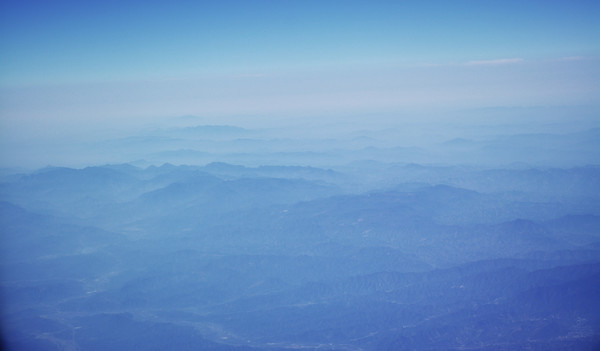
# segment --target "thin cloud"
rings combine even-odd
[[[504,59],[480,60],[474,60],[460,63],[460,62],[433,63],[419,63],[412,66],[414,67],[440,67],[463,66],[489,66],[500,65],[515,64],[525,62],[525,60],[521,58],[506,58]]]
[[[507,58],[505,59],[481,60],[468,61],[463,65],[470,66],[474,66],[495,65],[500,65],[521,63],[525,60],[521,58]]]
[[[244,74],[239,74],[231,76],[231,78],[247,79],[260,78],[264,78],[268,76],[266,74],[258,73],[246,73]]]
[[[568,57],[562,57],[552,60],[554,61],[563,62],[576,61],[580,61],[588,59],[586,58],[588,57],[578,56],[570,56]]]

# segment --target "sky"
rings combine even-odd
[[[600,106],[600,1],[512,1],[448,1],[312,1],[308,0],[248,1],[57,1],[0,0],[0,136],[3,140],[62,137],[87,130],[122,125],[136,126],[157,118],[186,115],[198,115],[214,123],[227,122],[231,116],[249,116],[247,122],[271,123],[288,116],[320,116],[325,114],[386,113],[424,109],[448,110],[524,106]]]

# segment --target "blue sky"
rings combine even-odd
[[[218,72],[250,72],[276,69],[283,70],[346,65],[379,65],[440,64],[509,58],[539,59],[598,56],[600,49],[597,38],[600,28],[600,9],[597,1],[303,1],[178,1],[3,1],[2,6],[2,85],[25,84],[55,84],[92,81],[179,78]]]
[[[130,121],[132,125],[154,117],[183,115],[216,116],[226,122],[228,116],[244,114],[270,116],[334,113],[394,112],[410,108],[478,108],[493,106],[599,105],[600,1],[447,1],[148,1],[0,1],[0,122],[5,137],[19,135],[30,137],[44,134],[50,126],[63,126],[65,130]]]

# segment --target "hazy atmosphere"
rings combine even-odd
[[[427,121],[443,130],[448,124],[491,125],[535,122],[556,124],[555,133],[564,130],[555,123],[580,124],[582,130],[598,122],[600,87],[598,31],[599,5],[594,1],[378,1],[196,1],[171,3],[139,1],[3,1],[0,13],[2,54],[0,65],[2,161],[6,166],[35,168],[50,165],[75,165],[110,163],[121,152],[90,147],[89,142],[128,136],[156,136],[168,129],[182,126],[235,124],[247,128],[262,128],[307,126],[306,138],[332,126],[363,128],[412,127],[414,122]],[[180,116],[198,116],[184,124]],[[418,127],[409,134],[423,133]],[[83,151],[92,152],[91,160]]]
[[[9,350],[460,350],[593,350],[600,346],[600,35],[600,3],[596,1],[83,1],[2,1],[0,5],[0,322],[2,347]]]

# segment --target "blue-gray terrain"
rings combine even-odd
[[[506,133],[428,140],[428,145],[409,146],[392,143],[398,135],[392,130],[352,132],[333,140],[317,137],[311,139],[229,126],[195,126],[89,144],[116,156],[121,148],[132,161],[85,167],[50,167],[26,171],[3,171],[0,184],[1,276],[1,328],[4,349],[11,350],[575,350],[592,350],[600,348],[600,194],[599,129],[558,133]]]

